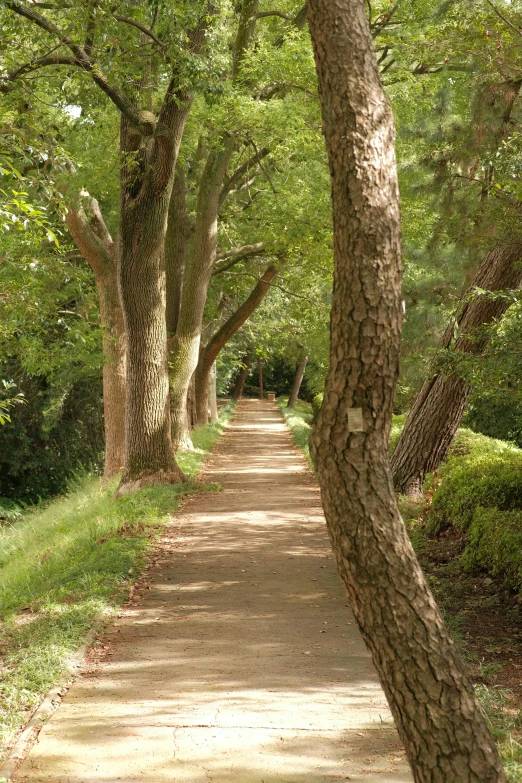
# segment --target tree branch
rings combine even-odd
[[[105,276],[112,264],[111,251],[113,246],[113,242],[104,221],[97,201],[93,198],[88,206],[93,214],[90,222],[82,203],[69,206],[66,216],[66,222],[72,237],[81,254],[89,264],[96,275]]]
[[[27,19],[48,33],[59,39],[60,43],[67,46],[75,56],[76,64],[91,75],[92,79],[117,107],[130,123],[134,127],[144,136],[149,136],[153,134],[155,127],[155,119],[150,112],[140,111],[128,97],[119,89],[108,82],[100,67],[87,53],[84,48],[62,32],[59,27],[42,14],[27,6],[23,5],[16,0],[6,0],[5,6],[14,13]]]
[[[292,21],[293,17],[289,14],[279,11],[276,10],[272,11],[258,12],[257,14],[257,18],[263,18],[272,16],[276,16],[284,19],[288,21]]]
[[[224,261],[226,262],[216,267],[212,273],[212,275],[220,274],[246,258],[262,255],[265,251],[264,243],[255,243],[257,244],[246,245],[216,254],[216,261]]]
[[[269,290],[273,279],[279,271],[272,263],[267,268],[248,297],[243,303],[220,328],[208,343],[203,352],[198,369],[198,373],[205,377],[219,353],[224,346],[245,322],[258,306]]]
[[[231,190],[236,187],[252,168],[256,165],[265,157],[270,153],[269,148],[265,147],[260,150],[256,150],[254,155],[253,155],[244,163],[230,176],[224,182],[219,201],[220,205],[221,205]]]
[[[157,44],[162,48],[166,48],[166,44],[159,39],[152,31],[144,25],[137,21],[129,17],[121,16],[113,13],[114,18],[118,21],[132,26],[139,30],[153,40]]]
[[[513,24],[510,20],[503,16],[503,15],[493,3],[491,0],[485,0],[488,4],[494,11],[499,18],[512,29],[518,34],[516,35],[522,36],[522,31]]]

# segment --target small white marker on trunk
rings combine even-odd
[[[348,409],[348,424],[349,432],[359,432],[364,431],[362,408],[352,408]]]

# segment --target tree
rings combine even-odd
[[[185,123],[192,100],[191,85],[184,72],[183,61],[193,61],[204,46],[209,17],[205,6],[180,14],[187,27],[176,30],[175,16],[167,17],[163,30],[172,41],[163,41],[145,24],[133,17],[133,6],[127,16],[115,13],[115,9],[98,14],[96,6],[88,6],[83,17],[64,8],[50,18],[41,9],[13,0],[4,5],[19,20],[45,33],[35,42],[37,52],[26,64],[8,73],[3,79],[15,82],[37,69],[64,66],[87,75],[120,112],[120,180],[119,283],[127,343],[126,386],[125,465],[119,491],[123,492],[151,483],[180,480],[182,476],[173,458],[170,428],[165,312],[164,241],[175,167]],[[120,85],[105,74],[102,59],[107,59],[106,30],[116,23],[136,32],[139,46],[153,46],[146,58],[121,57],[116,70],[109,55],[109,73],[119,72],[122,77]],[[154,101],[151,87],[155,75],[163,89],[160,101]],[[176,47],[173,43],[178,32],[184,33],[182,47]],[[137,46],[133,39],[127,41],[129,52]],[[53,43],[51,53],[47,48],[48,35]],[[152,11],[152,25],[157,21],[157,11]],[[100,18],[108,26],[99,29]]]
[[[298,364],[295,377],[289,397],[287,408],[295,408],[297,401],[301,385],[309,358],[305,355]]]
[[[381,86],[364,1],[355,0],[333,3],[322,0],[309,0],[308,15],[317,68],[325,136],[331,171],[334,229],[334,289],[331,319],[331,354],[324,399],[311,445],[318,472],[326,518],[335,558],[362,635],[371,652],[417,781],[474,782],[506,781],[498,755],[461,660],[422,574],[398,510],[389,467],[388,448],[394,390],[398,374],[400,331],[400,229],[392,112]]]
[[[105,224],[96,199],[90,199],[87,208],[90,214],[90,219],[82,203],[71,204],[67,212],[66,219],[71,235],[80,251],[89,264],[95,276],[103,334],[103,383],[105,451],[104,476],[107,480],[121,472],[125,463],[126,338],[123,314],[119,296],[117,270],[118,265],[117,248]]]
[[[208,403],[207,398],[210,375],[219,353],[226,344],[236,333],[260,304],[270,289],[271,283],[276,276],[278,271],[275,266],[269,265],[247,298],[216,332],[202,349],[196,371],[196,394],[197,420],[200,425],[208,422]]]
[[[462,418],[471,389],[470,381],[458,371],[459,358],[466,354],[479,355],[483,352],[488,341],[488,334],[485,327],[500,319],[511,303],[508,291],[518,288],[522,282],[522,245],[518,244],[499,245],[485,255],[466,294],[457,315],[449,324],[441,340],[438,360],[440,365],[422,387],[415,400],[392,457],[391,464],[395,489],[410,496],[420,496],[426,474],[437,469],[445,458]]]

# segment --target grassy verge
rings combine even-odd
[[[68,660],[102,612],[109,615],[117,611],[144,564],[148,550],[185,493],[203,490],[177,485],[152,487],[116,500],[111,499],[116,485],[103,486],[98,478],[85,478],[74,487],[67,496],[19,514],[17,521],[0,526],[0,741],[0,747],[4,752],[44,695],[62,674]],[[179,463],[190,477],[197,476],[205,455],[214,445],[233,409],[229,404],[222,411],[219,423],[203,426],[192,434],[196,451],[179,455]]]
[[[309,448],[309,437],[311,430],[311,425],[313,417],[311,405],[298,399],[295,410],[287,407],[288,397],[283,398],[278,398],[277,403],[280,408],[292,434],[294,442],[304,453],[311,467],[313,468]]]
[[[498,746],[510,783],[522,783],[522,714],[519,710],[520,701],[510,688],[497,684],[509,681],[513,661],[520,618],[519,601],[506,588],[522,585],[521,517],[522,469],[522,451],[512,446],[462,429],[456,437],[449,457],[437,476],[429,478],[427,499],[418,504],[400,496],[399,504],[413,544],[449,627],[473,678],[481,707]],[[310,460],[308,445],[312,418],[310,406],[300,403],[294,411],[286,408],[287,399],[279,399],[279,404],[296,443]],[[396,444],[405,421],[404,416],[394,417],[391,436],[392,449]],[[499,582],[488,575],[504,577]]]

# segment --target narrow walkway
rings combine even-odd
[[[192,496],[171,522],[137,592],[108,631],[101,657],[93,660],[70,690],[19,771],[16,780],[37,783],[274,783],[324,783],[341,779],[369,783],[405,783],[412,780],[372,663],[356,628],[332,562],[318,490],[275,405],[244,400],[207,465],[205,481],[221,483],[225,491]]]

